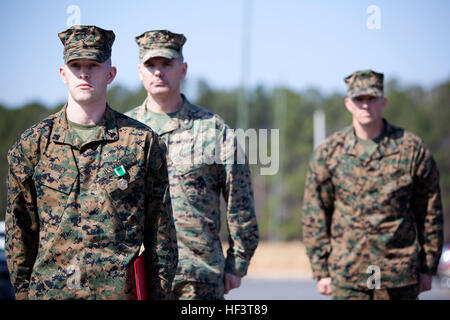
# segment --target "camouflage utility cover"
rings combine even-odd
[[[369,266],[379,266],[381,273],[381,288],[408,286],[417,282],[419,272],[428,273],[435,273],[438,265],[443,239],[443,222],[438,169],[430,152],[418,137],[383,120],[385,125],[385,134],[377,149],[371,156],[367,156],[355,135],[352,127],[334,134],[318,147],[311,157],[306,180],[303,208],[303,222],[304,238],[314,277],[318,279],[331,276],[334,285],[341,287],[350,287],[367,290],[367,278],[373,274],[368,271]]]
[[[136,299],[132,263],[139,253],[140,247],[144,243],[147,268],[147,279],[150,299],[168,298],[177,263],[177,244],[170,199],[164,143],[146,126],[107,107],[104,116],[96,128],[97,132],[87,141],[81,142],[76,132],[70,129],[65,114],[65,109],[45,119],[25,132],[8,153],[9,171],[6,222],[6,257],[17,299]]]
[[[135,37],[136,42],[139,46],[139,53],[140,61],[143,63],[149,59],[155,57],[164,57],[170,59],[175,59],[179,57],[182,52],[182,48],[186,41],[184,34],[179,34],[173,33],[167,30],[152,30]]]
[[[359,96],[366,95],[370,95],[378,97],[383,97],[383,84],[384,76],[382,73],[378,73],[371,70],[365,70],[363,71],[357,71],[352,74],[344,79],[347,86],[348,97],[353,98]]]
[[[259,238],[257,223],[254,208],[254,199],[250,173],[248,164],[225,163],[223,154],[226,145],[233,145],[235,137],[227,131],[228,127],[220,117],[209,111],[192,104],[183,95],[184,103],[180,110],[160,129],[146,108],[146,102],[126,114],[147,124],[163,138],[168,147],[168,165],[171,196],[179,249],[179,263],[175,283],[186,280],[217,284],[223,282],[223,275],[225,271],[241,277],[246,274],[250,260],[257,246]],[[223,194],[226,204],[226,219],[230,237],[226,260],[223,254],[219,233],[221,225],[220,202],[220,195]],[[222,163],[211,158],[218,155],[222,158]]]
[[[107,30],[94,26],[84,26],[76,25],[58,34],[61,41],[64,46],[64,50],[63,57],[66,64],[72,60],[85,58],[84,59],[96,60],[97,62],[102,63],[110,58],[113,43],[115,39],[115,35],[113,31]]]

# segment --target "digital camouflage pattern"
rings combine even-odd
[[[176,300],[224,300],[224,284],[216,284],[196,282],[187,281],[183,281],[177,283],[173,288],[173,293],[172,298]]]
[[[139,46],[139,55],[141,63],[145,62],[149,59],[153,57],[164,57],[170,59],[175,59],[179,57],[182,52],[182,48],[186,41],[184,34],[179,34],[173,33],[167,30],[152,30],[135,37],[136,42]]]
[[[157,135],[146,126],[107,107],[104,116],[97,126],[96,131],[87,141],[82,142],[74,130],[70,129],[64,109],[25,131],[8,153],[9,171],[6,222],[6,258],[17,299],[136,299],[136,293],[131,265],[144,243],[147,269],[148,294],[151,299],[169,298],[172,281],[177,267],[177,244],[170,200],[165,145]],[[120,177],[113,171],[121,165],[126,173]]]
[[[394,288],[375,289],[369,290],[358,290],[351,288],[338,288],[334,287],[332,297],[333,295],[333,300],[418,300],[419,288],[418,284],[409,285],[409,286]]]
[[[248,163],[242,164],[217,161],[213,157],[224,159],[225,144],[233,146],[235,137],[227,131],[228,127],[220,117],[209,111],[192,104],[183,96],[184,101],[181,109],[160,129],[146,106],[147,100],[140,106],[125,114],[148,125],[162,137],[168,147],[168,165],[171,196],[179,249],[179,262],[174,284],[185,280],[217,284],[222,283],[224,271],[241,277],[246,274],[250,260],[258,244],[259,236],[254,207],[254,199]],[[223,194],[227,206],[226,219],[230,235],[226,261],[224,258],[219,233],[221,225],[220,212],[220,194]]]
[[[94,26],[84,26],[76,25],[58,34],[61,41],[64,46],[64,50],[63,57],[66,64],[72,60],[85,58],[86,59],[94,60],[100,63],[102,63],[110,58],[113,43],[115,39],[115,35],[113,31],[104,29]]]
[[[323,142],[311,156],[306,181],[303,208],[303,220],[304,240],[311,263],[314,278],[318,279],[331,276],[333,285],[337,287],[346,287],[367,290],[367,281],[373,272],[368,271],[369,266],[379,266],[381,274],[381,288],[401,287],[417,283],[419,272],[435,274],[439,260],[443,239],[443,220],[439,181],[439,172],[430,152],[418,137],[383,120],[385,127],[384,135],[376,151],[368,156],[357,139],[352,126],[334,134]]]
[[[383,97],[383,84],[384,76],[382,73],[378,73],[371,70],[365,70],[361,71],[357,71],[352,74],[344,79],[347,86],[348,97],[352,98],[363,95],[370,95],[378,97]]]

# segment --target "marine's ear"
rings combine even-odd
[[[61,78],[63,82],[63,83],[67,84],[66,75],[65,73],[66,71],[64,66],[61,66],[59,69],[59,71]]]
[[[115,78],[117,74],[117,68],[115,66],[111,66],[109,70],[108,76],[108,80],[107,84],[109,85]]]
[[[346,97],[344,101],[346,108],[350,113],[353,113],[353,109],[354,105],[352,101],[349,97]]]

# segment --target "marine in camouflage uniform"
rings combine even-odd
[[[6,258],[17,299],[136,299],[135,281],[132,266],[143,243],[146,264],[148,296],[154,299],[168,298],[177,263],[177,244],[170,200],[165,145],[150,128],[106,106],[103,116],[84,141],[71,126],[67,115],[75,98],[69,94],[69,103],[59,112],[48,117],[24,132],[8,153],[9,171],[6,222]],[[97,68],[110,58],[115,33],[93,26],[75,26],[58,34],[64,46],[64,60],[67,68],[74,63],[95,61]],[[78,80],[85,81],[95,88],[96,83],[90,81],[92,74],[86,69]],[[106,86],[102,94],[106,99]]]
[[[248,163],[244,160],[242,164],[226,160],[225,150],[232,145],[231,153],[237,152],[236,136],[227,131],[228,127],[219,116],[203,108],[190,103],[185,96],[180,94],[179,82],[183,75],[177,75],[171,89],[171,78],[176,68],[183,68],[182,47],[186,40],[184,35],[172,33],[166,30],[147,31],[136,38],[140,51],[140,76],[148,92],[148,97],[142,104],[126,114],[148,125],[164,139],[168,148],[168,165],[171,196],[179,249],[179,263],[174,282],[174,299],[223,299],[224,293],[238,285],[227,286],[226,279],[238,280],[246,274],[250,260],[257,246],[259,237],[254,208],[254,200]],[[222,193],[226,203],[226,219],[229,232],[229,247],[225,260],[219,235],[221,224],[220,199]],[[167,112],[167,102],[158,103],[163,106],[162,113],[153,112],[150,106],[171,94],[174,99],[172,112]],[[151,85],[162,81],[168,93],[159,94],[160,87]],[[177,63],[181,65],[169,66]]]
[[[304,239],[314,276],[318,280],[331,278],[333,299],[417,299],[421,278],[430,280],[436,271],[443,243],[443,219],[440,193],[438,168],[430,152],[421,139],[409,132],[388,123],[381,115],[387,100],[383,96],[383,74],[368,70],[355,72],[345,79],[348,88],[347,109],[352,99],[367,101],[350,110],[353,115],[353,125],[327,138],[311,155],[306,181],[303,208],[303,221]],[[367,148],[367,140],[359,138],[356,130],[370,123],[372,118],[381,128],[379,136],[371,137],[374,148]],[[377,277],[376,267],[380,274],[378,290],[376,286]]]

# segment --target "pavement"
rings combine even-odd
[[[317,292],[316,283],[310,279],[294,279],[290,280],[284,279],[271,279],[269,280],[260,278],[250,277],[248,278],[243,278],[242,283],[240,288],[231,291],[225,298],[228,300],[330,300],[328,296],[321,295]],[[441,284],[439,280],[434,277],[432,286],[432,290],[419,294],[419,300],[450,300],[450,286],[445,283]]]
[[[230,292],[225,298],[233,300],[331,300],[328,296],[320,295],[317,291],[316,282],[312,280],[312,273],[303,243],[299,241],[287,242],[267,242],[261,241],[250,264],[247,276],[242,279],[241,287]],[[432,290],[419,295],[419,300],[450,300],[450,280],[441,282],[438,278],[433,278]],[[224,243],[224,252],[226,252],[226,243]]]

